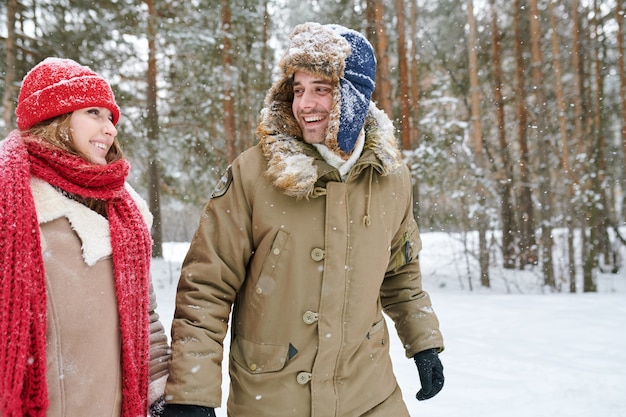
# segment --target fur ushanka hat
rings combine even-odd
[[[289,45],[279,64],[280,76],[266,95],[266,110],[278,112],[284,117],[292,116],[291,105],[293,98],[293,74],[299,70],[320,75],[331,80],[335,87],[333,93],[333,104],[327,129],[325,144],[328,148],[345,159],[353,150],[358,137],[363,127],[370,103],[371,96],[375,86],[376,62],[372,46],[362,34],[339,25],[322,25],[311,21],[295,27],[290,36]],[[294,124],[290,121],[286,121],[288,126]]]
[[[87,107],[104,107],[111,111],[113,118],[113,124],[116,125],[120,116],[120,111],[109,83],[102,77],[89,68],[69,59],[53,58],[46,58],[27,73],[23,80],[18,99],[16,114],[18,129],[25,130],[45,120]]]

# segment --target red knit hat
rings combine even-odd
[[[23,79],[16,110],[17,124],[19,129],[25,130],[42,121],[87,107],[103,107],[111,110],[114,126],[118,122],[120,115],[120,110],[115,101],[114,95],[107,81],[89,68],[69,59],[47,58],[30,70]]]

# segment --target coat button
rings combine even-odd
[[[297,376],[297,382],[302,385],[306,384],[311,380],[312,376],[313,375],[309,372],[299,372]]]
[[[249,364],[249,370],[251,371],[255,371],[257,369],[257,365],[253,363],[251,364]]]
[[[311,252],[311,257],[315,262],[320,261],[324,259],[325,255],[325,253],[323,249],[319,248],[314,248]]]
[[[272,251],[274,255],[276,255],[280,254],[280,249],[278,248],[274,248]]]
[[[314,323],[318,321],[318,313],[310,311],[306,311],[303,316],[303,321],[307,324],[309,325]]]

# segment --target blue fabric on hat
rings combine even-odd
[[[375,87],[376,69],[376,62],[372,46],[362,34],[339,25],[326,25],[331,29],[348,41],[351,47],[351,54],[346,58],[344,76],[340,79],[341,101],[340,124],[337,139],[339,148],[346,153],[351,153],[364,123],[369,107],[371,96]]]

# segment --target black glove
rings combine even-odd
[[[416,397],[419,401],[430,399],[440,392],[443,387],[444,383],[443,366],[438,356],[438,349],[429,349],[415,354],[413,358],[416,364],[418,371],[422,388],[416,395]]]
[[[149,416],[152,417],[160,417],[163,415],[165,404],[164,396],[162,395],[153,403],[149,406]]]
[[[162,417],[216,417],[215,410],[211,407],[207,407],[192,405],[170,404],[166,404],[163,411]]]

